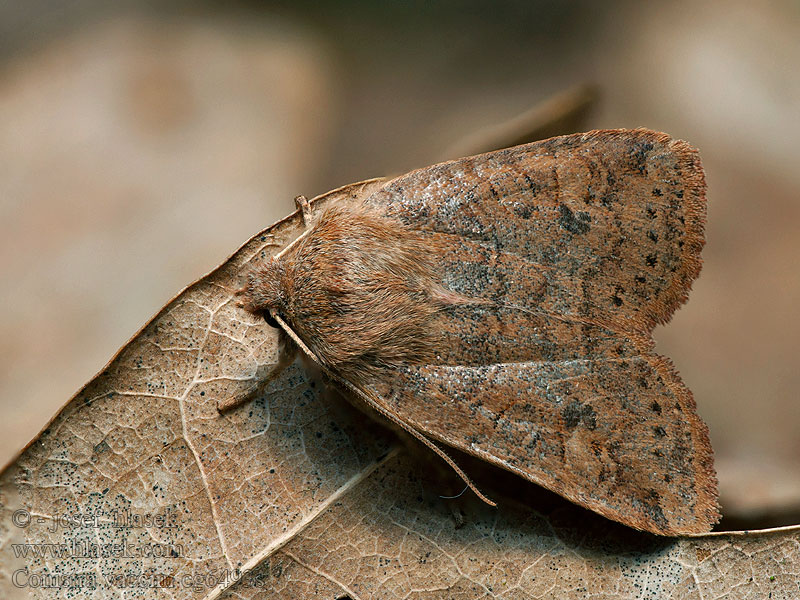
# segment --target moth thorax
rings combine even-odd
[[[283,319],[323,364],[351,381],[380,376],[383,370],[428,361],[432,357],[437,335],[432,322],[443,306],[436,265],[432,257],[432,244],[417,232],[407,229],[401,222],[366,211],[332,209],[325,212],[314,227],[296,246],[278,260],[258,267],[251,274],[246,294],[251,311],[272,311]]]

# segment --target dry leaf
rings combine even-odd
[[[466,598],[715,598],[792,598],[800,593],[800,529],[794,527],[762,532],[712,534],[691,538],[661,538],[636,532],[547,495],[526,507],[515,501],[511,485],[499,511],[468,497],[463,499],[464,523],[461,527],[435,485],[420,480],[431,464],[403,450],[391,435],[315,384],[301,365],[284,365],[272,329],[237,308],[231,298],[245,264],[284,246],[303,229],[297,213],[251,239],[228,262],[177,296],[78,394],[0,477],[0,589],[5,597],[64,597],[58,584],[72,584],[66,595],[100,598]],[[378,190],[384,182],[377,180],[345,187],[317,199],[318,204],[346,202]],[[215,402],[263,384],[254,401],[220,417]]]

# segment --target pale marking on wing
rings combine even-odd
[[[293,527],[274,540],[240,567],[241,572],[251,571],[267,558],[293,539],[322,513],[352,489],[356,487],[376,470],[399,454],[402,447],[396,446],[385,455],[381,460],[371,464],[362,471],[353,476],[321,503],[311,511]],[[206,595],[202,600],[213,600],[219,597],[227,588],[226,584],[221,584]]]
[[[531,315],[548,317],[569,324],[582,324],[597,327],[605,330],[625,339],[630,335],[643,335],[651,338],[651,330],[640,330],[633,327],[627,329],[619,323],[613,318],[607,321],[591,319],[590,318],[556,313],[539,309],[533,309],[526,307],[513,304],[508,304],[480,298],[470,298],[473,300],[480,300],[485,302],[471,304],[473,307],[515,310]],[[617,318],[615,319],[623,322],[626,320]],[[469,306],[469,304],[456,305],[459,306]]]
[[[544,361],[512,361],[473,366],[457,365],[446,364],[440,365],[421,365],[437,369],[444,369],[452,371],[467,370],[471,371],[479,369],[487,369],[495,367],[528,366],[536,368],[540,367],[568,365],[588,365],[617,362],[617,363],[638,361],[645,362],[645,356],[641,354],[613,358],[613,357],[593,359],[575,359]],[[559,382],[586,376],[592,374],[587,372],[574,376],[559,378],[553,378],[552,382]]]
[[[530,260],[530,257],[524,255],[511,249],[504,248],[500,249],[497,244],[475,232],[453,233],[436,229],[419,229],[415,228],[411,230],[421,233],[432,233],[457,240],[466,240],[488,251],[493,252],[496,256],[507,255],[517,257],[522,260],[527,264],[541,271],[555,271],[559,268],[553,265],[548,265]]]
[[[434,229],[412,229],[421,233],[434,233],[441,236],[455,240],[466,240],[485,250],[492,252],[497,256],[508,255],[516,257],[527,264],[541,271],[557,271],[556,265],[549,265],[530,260],[530,257],[508,248],[500,248],[491,240],[481,236],[477,233],[467,232],[463,235]]]

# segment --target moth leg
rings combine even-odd
[[[311,227],[313,222],[312,208],[307,198],[303,195],[297,195],[294,199],[297,209],[301,210],[303,221],[307,229]]]
[[[221,415],[240,406],[254,399],[262,386],[257,384],[256,384],[243,391],[217,402],[217,410]]]
[[[256,399],[277,376],[294,361],[297,355],[291,347],[287,347],[285,336],[281,335],[279,339],[279,353],[277,363],[265,366],[263,373],[258,370],[255,375],[248,383],[247,387],[236,390],[229,396],[217,402],[217,411],[221,415]]]

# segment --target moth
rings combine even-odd
[[[693,398],[668,359],[655,353],[651,332],[682,304],[700,270],[706,210],[704,173],[696,149],[663,133],[641,129],[597,131],[555,138],[423,168],[390,181],[357,205],[334,206],[317,215],[305,232],[279,255],[255,265],[239,295],[243,308],[284,329],[299,349],[318,363],[333,382],[418,439],[447,461],[484,500],[490,503],[442,448],[455,447],[556,492],[573,502],[633,528],[667,536],[705,532],[719,519],[716,478],[707,427],[698,415]]]

